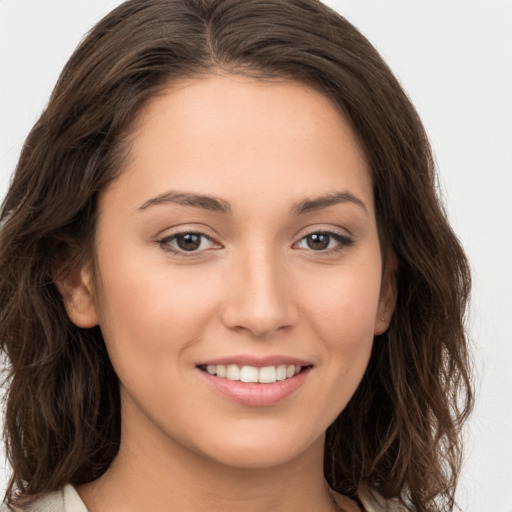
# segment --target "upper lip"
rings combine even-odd
[[[280,355],[257,356],[251,355],[234,355],[233,356],[221,357],[202,361],[196,365],[198,366],[217,365],[227,365],[234,364],[240,366],[251,366],[259,368],[271,366],[289,365],[302,366],[310,366],[313,364],[305,360],[290,356]]]

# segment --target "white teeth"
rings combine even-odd
[[[251,382],[255,383],[259,381],[258,369],[254,367],[248,366],[243,366],[240,371],[240,380],[243,382]]]
[[[259,382],[262,383],[272,383],[276,382],[277,379],[276,374],[276,368],[272,366],[268,366],[270,367],[264,367],[259,369]]]
[[[287,373],[287,369],[286,365],[281,365],[277,367],[276,372],[276,379],[279,381],[284,380],[288,377]]]
[[[240,370],[238,366],[232,364],[227,366],[226,371],[226,378],[229,380],[234,380],[232,381],[240,380]]]
[[[259,368],[247,365],[240,367],[234,364],[228,365],[206,365],[206,370],[208,374],[234,381],[241,381],[247,383],[273,383],[290,378],[301,372],[301,366],[291,365],[270,366]]]

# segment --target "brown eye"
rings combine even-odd
[[[176,235],[175,240],[176,238],[176,244],[181,250],[186,251],[194,251],[198,249],[201,245],[202,235],[195,233],[188,233]]]
[[[313,232],[300,239],[296,246],[297,248],[309,250],[326,254],[333,252],[340,251],[354,244],[354,242],[352,238],[333,232],[325,232],[320,231],[316,232]]]
[[[308,247],[313,250],[324,250],[328,248],[330,242],[331,236],[326,233],[314,233],[306,236],[306,243]]]
[[[164,250],[180,255],[199,253],[211,249],[220,248],[218,244],[208,236],[206,234],[198,232],[183,232],[181,233],[177,233],[159,240],[158,242]]]

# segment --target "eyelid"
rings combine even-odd
[[[220,248],[224,247],[213,237],[197,229],[181,229],[178,231],[172,232],[158,238],[156,241],[164,251],[180,256],[191,257],[200,255],[207,251],[211,250],[212,248],[201,249],[189,251],[184,250],[177,247],[173,247],[170,243],[171,240],[175,239],[181,235],[191,234],[199,236],[217,246],[216,248]]]
[[[174,231],[168,232],[163,236],[156,238],[156,243],[165,251],[180,256],[189,257],[198,256],[213,249],[219,249],[224,247],[216,238],[206,233],[200,229],[194,229],[192,226],[186,230],[181,226]],[[303,232],[296,241],[292,244],[292,248],[306,251],[314,254],[323,255],[328,255],[332,253],[337,253],[346,250],[356,242],[350,234],[343,233],[332,227],[327,228],[323,228],[319,226],[311,226],[307,232]],[[172,245],[170,242],[177,239],[181,235],[186,235],[191,234],[199,236],[204,240],[210,242],[211,246],[207,248],[201,248],[202,241],[198,249],[188,251]],[[322,249],[302,248],[297,246],[308,237],[315,234],[322,234],[330,237],[337,241],[336,247]]]
[[[350,246],[354,245],[355,241],[351,235],[344,234],[330,228],[325,229],[319,228],[315,228],[301,235],[297,242],[296,242],[291,246],[300,250],[304,250],[314,254],[323,255],[328,255],[334,253],[338,253],[345,250]],[[336,246],[331,248],[317,250],[309,248],[301,248],[296,246],[308,237],[315,234],[322,234],[327,235],[333,238],[338,242]]]

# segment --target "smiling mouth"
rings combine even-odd
[[[241,366],[234,364],[226,365],[199,365],[198,368],[212,376],[234,381],[239,381],[245,383],[250,383],[271,384],[279,381],[283,381],[291,378],[299,374],[312,367],[311,365],[304,366],[292,365],[285,365],[258,367],[245,365]]]

